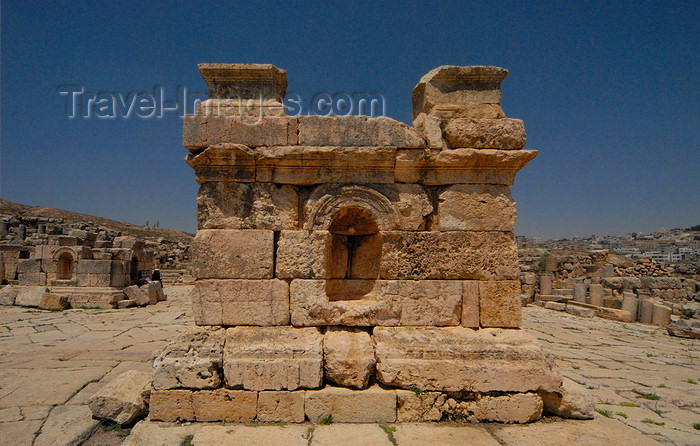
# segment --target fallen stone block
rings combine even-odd
[[[273,327],[242,327],[227,328],[224,355],[224,373],[226,384],[229,388],[251,390],[294,390],[300,388],[317,388],[322,385],[323,369],[323,352],[322,343],[323,337],[316,328],[295,328],[287,326]]]
[[[565,303],[550,301],[551,302],[546,302],[544,308],[557,311],[565,311],[567,306]]]
[[[122,425],[130,425],[148,414],[148,402],[150,397],[152,374],[134,370],[129,370],[117,376],[108,383],[88,400],[88,405],[94,417],[101,419],[106,419]]]
[[[588,390],[579,384],[567,378],[563,379],[563,388],[558,392],[541,392],[540,395],[543,401],[545,413],[556,415],[564,418],[585,419],[593,419],[594,416],[595,402],[592,396]]]
[[[61,311],[70,307],[68,300],[68,296],[49,292],[46,292],[42,298],[40,303],[39,308],[46,310],[57,311]]]
[[[6,306],[10,306],[15,305],[16,298],[19,293],[21,289],[20,287],[12,285],[5,285],[0,291],[0,305]]]
[[[672,312],[671,308],[664,305],[655,304],[653,308],[652,319],[652,324],[662,327],[666,327],[671,321],[671,316]]]
[[[149,303],[149,299],[148,295],[141,290],[137,285],[132,285],[127,287],[123,290],[128,299],[134,302],[138,306],[144,306]]]
[[[359,329],[332,327],[325,333],[323,342],[324,358],[324,370],[326,378],[337,385],[361,389],[367,387],[370,377],[374,374],[375,364],[374,346],[369,333]]]
[[[34,307],[39,307],[46,292],[47,292],[47,288],[44,286],[24,286],[20,287],[19,291],[15,299],[15,305],[19,306]]]
[[[587,318],[591,318],[595,316],[595,310],[588,308],[581,307],[572,305],[567,305],[565,311],[570,314],[578,316]]]
[[[206,330],[198,329],[178,336],[172,341],[153,353],[153,387],[158,390],[165,389],[187,388],[194,389],[208,389],[220,387],[223,381],[222,374],[224,331],[220,329],[210,329]]]
[[[311,422],[317,423],[322,419],[330,415],[334,422],[361,423],[396,422],[396,392],[392,390],[385,390],[376,385],[365,390],[356,390],[327,386],[320,390],[310,390],[306,392],[305,405],[305,414]]]

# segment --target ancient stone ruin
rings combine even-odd
[[[151,420],[295,422],[333,420],[337,422],[393,422],[456,419],[526,422],[539,419],[544,410],[566,416],[583,416],[566,403],[567,392],[551,358],[533,337],[522,331],[518,255],[512,232],[516,214],[510,191],[516,172],[536,156],[536,151],[526,150],[523,121],[506,118],[501,107],[501,84],[508,72],[503,68],[442,66],[424,76],[413,91],[414,128],[385,117],[343,116],[286,116],[281,102],[287,86],[286,72],[270,65],[204,64],[198,66],[210,89],[210,99],[199,104],[195,115],[185,117],[183,141],[200,187],[197,199],[199,229],[194,241],[191,271],[196,280],[191,298],[196,326],[154,354],[150,416]]]
[[[140,288],[134,285],[141,276],[149,276],[154,263],[153,252],[145,249],[144,242],[133,237],[117,237],[107,244],[96,241],[94,237],[83,237],[67,235],[49,235],[45,244],[24,247],[31,252],[26,259],[18,259],[16,266],[17,284],[7,286],[0,291],[0,305],[18,305],[53,310],[60,310],[68,308],[112,308],[152,304],[166,299],[160,283],[149,283]]]

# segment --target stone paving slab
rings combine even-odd
[[[466,444],[464,436],[473,442],[482,437],[486,445],[493,438],[503,444],[549,444],[555,432],[568,432],[574,436],[587,432],[601,444],[644,444],[645,439],[671,445],[700,444],[700,431],[692,426],[700,421],[700,383],[700,360],[700,341],[670,337],[661,328],[592,318],[583,318],[538,307],[523,308],[524,329],[537,338],[553,354],[563,375],[589,388],[598,401],[597,409],[613,417],[598,416],[594,421],[566,421],[554,423],[549,420],[523,426],[509,426],[494,424],[456,426],[447,424],[409,425],[396,423],[394,437],[398,444],[427,444],[438,439],[440,444]],[[191,286],[169,286],[169,299],[154,306],[116,310],[73,310],[53,312],[17,307],[1,307],[0,312],[0,419],[0,445],[32,445],[38,435],[58,435],[60,428],[55,428],[46,419],[56,419],[65,410],[75,415],[89,397],[121,372],[129,369],[150,370],[151,353],[193,323],[189,297]],[[291,437],[279,441],[280,426],[208,425],[140,422],[123,444],[178,445],[189,435],[195,437],[201,430],[216,426],[218,434],[230,430],[253,434],[250,444],[285,444]],[[326,433],[335,433],[335,438],[371,438],[359,430],[368,429],[373,438],[379,432],[382,444],[389,436],[377,425],[350,425],[316,426],[307,423],[289,426],[280,432],[296,432],[307,445],[309,429],[318,430],[310,444],[324,440]],[[614,431],[628,439],[621,443],[611,443]],[[199,433],[200,445],[211,434]],[[268,430],[272,443],[265,443]],[[531,443],[534,438],[541,438],[542,443]]]

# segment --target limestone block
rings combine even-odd
[[[258,393],[257,410],[257,421],[264,422],[280,422],[303,423],[305,419],[304,407],[305,391],[261,391]]]
[[[513,184],[515,174],[531,160],[537,156],[538,151],[526,150],[510,150],[461,148],[448,150],[430,150],[404,149],[396,151],[395,178],[397,182],[406,183],[416,183],[428,185],[472,184],[496,184],[509,186]]]
[[[81,259],[78,263],[76,269],[76,273],[81,274],[110,274],[112,270],[112,260],[93,260]]]
[[[376,385],[365,390],[355,390],[326,386],[325,388],[306,392],[305,407],[305,414],[311,422],[318,423],[320,419],[330,414],[335,422],[369,423],[390,422],[396,422],[396,392],[392,390],[385,390]]]
[[[558,311],[565,311],[566,307],[566,303],[560,302],[550,301],[545,303],[544,308],[547,309]]]
[[[257,392],[239,390],[217,389],[215,390],[201,390],[192,393],[192,402],[196,421],[201,422],[225,421],[228,422],[252,422],[256,415],[257,399]]]
[[[428,325],[438,326],[459,325],[461,317],[461,304],[462,284],[458,281],[440,281],[436,280],[414,281],[390,280],[316,280],[294,279],[290,286],[291,323],[296,326],[317,326],[334,325],[357,326]]]
[[[332,327],[325,333],[323,342],[324,360],[324,369],[326,378],[335,384],[346,387],[352,387],[360,389],[367,387],[370,377],[374,374],[375,364],[374,346],[369,333],[360,329]]]
[[[216,229],[214,230],[199,230],[194,238],[192,247],[193,253],[190,269],[191,274],[199,279],[211,279],[215,278],[226,279],[242,278],[247,279],[273,278],[274,250],[273,231],[267,230],[234,230]]]
[[[516,216],[515,203],[512,198],[509,187],[501,185],[459,184],[447,188],[438,195],[437,229],[441,231],[463,230],[468,231],[513,231]]]
[[[18,283],[22,286],[45,286],[47,283],[47,274],[41,272],[35,273],[31,273],[20,273],[18,277],[19,279]],[[89,284],[84,286],[90,286]]]
[[[498,232],[452,231],[448,232],[399,232],[390,231],[382,234],[383,238],[382,256],[380,264],[380,279],[469,279],[484,280],[515,279],[519,278],[517,247],[512,233]]]
[[[463,281],[462,306],[461,325],[470,328],[479,328],[480,324],[479,284],[479,281]]]
[[[505,280],[501,281],[479,281],[479,293],[480,323],[482,327],[520,328],[522,324],[520,293],[520,284],[519,280]]]
[[[127,287],[123,290],[128,299],[134,301],[136,305],[140,306],[144,306],[148,304],[148,295],[143,292],[137,285],[132,285]]]
[[[456,111],[461,111],[468,115],[472,115],[469,110],[478,109],[487,104],[499,106],[501,99],[501,83],[508,74],[508,70],[499,67],[487,66],[441,66],[432,70],[422,77],[414,89],[412,94],[413,114],[414,119],[420,113],[434,113],[434,107],[449,105]]]
[[[149,410],[149,420],[156,421],[172,422],[179,421],[195,421],[195,416],[193,404],[192,390],[174,389],[168,390],[152,390],[150,395]]]
[[[574,292],[574,293],[573,297],[575,301],[586,303],[587,285],[583,283],[576,283],[573,288]],[[635,312],[636,314],[636,310],[635,308]]]
[[[281,230],[296,229],[298,224],[298,196],[295,186],[279,186],[272,183],[238,183],[217,181],[201,184],[197,197],[198,215],[198,229],[267,229],[277,231]]]
[[[300,388],[319,388],[322,384],[323,364],[322,336],[316,328],[297,328],[284,326],[280,327],[236,327],[227,329],[224,356],[224,374],[227,387],[232,388],[250,390],[294,390]]]
[[[194,169],[196,182],[202,184],[209,182],[254,182],[256,174],[255,150],[241,144],[231,144],[223,143],[208,147],[200,152],[187,154],[185,161]]]
[[[42,273],[41,264],[41,259],[26,259],[24,260],[20,260],[17,264],[16,271],[21,274],[28,273]]]
[[[520,330],[487,329],[475,330],[463,327],[376,327],[372,333],[376,344],[377,376],[380,383],[409,390],[414,386],[421,390],[489,392],[493,391],[510,392],[524,392],[542,390],[553,392],[561,388],[562,379],[555,368],[554,360],[532,336]]]
[[[595,311],[590,308],[580,307],[571,305],[567,305],[565,310],[567,313],[575,315],[581,317],[591,318],[595,316]]]
[[[283,98],[286,94],[287,82],[286,71],[270,64],[226,63],[199,63],[198,68],[200,73],[208,85],[210,98],[229,98],[242,100],[246,99],[259,100]]]
[[[261,147],[256,152],[256,180],[260,182],[272,182],[281,184],[302,185],[309,185],[327,183],[394,183],[394,161],[396,149],[392,147],[344,147],[332,146],[326,147],[290,146],[288,147]]]
[[[639,302],[639,315],[638,319],[640,323],[651,324],[653,319],[654,302],[648,299],[644,299]]]
[[[281,278],[330,278],[332,269],[328,263],[331,258],[331,234],[327,231],[281,231],[279,237],[277,245],[276,272],[276,277]]]
[[[606,319],[624,322],[634,322],[634,320],[629,312],[622,310],[611,308],[603,307],[599,307],[595,309],[596,315],[598,317]]]
[[[304,204],[304,229],[310,230],[315,229],[328,230],[338,213],[351,208],[360,208],[369,211],[375,219],[378,229],[382,231],[395,230],[420,230],[425,229],[425,217],[433,211],[431,200],[425,188],[416,184],[371,184],[357,185],[327,184],[316,187]]]
[[[552,278],[551,274],[542,274],[539,281],[540,293],[544,295],[549,295],[553,294],[552,283]]]
[[[230,279],[226,280],[197,280],[191,295],[195,321],[196,325],[256,325],[260,326],[285,325],[289,323],[290,316],[289,295],[289,287],[286,282],[276,279],[253,280],[247,279]]]
[[[297,144],[296,136],[297,130],[297,122],[296,118],[284,116],[256,116],[249,120],[245,117],[230,115],[211,115],[185,115],[183,121],[183,146],[192,151],[221,143],[235,143],[252,147],[269,146],[281,146]]]
[[[147,296],[147,305],[155,305],[158,301],[158,285],[155,283],[147,283],[139,287],[143,294]]]
[[[19,286],[10,285],[6,285],[0,289],[0,305],[6,306],[10,306],[15,305],[15,301],[17,296],[21,289]]]
[[[47,292],[47,288],[44,286],[21,286],[15,300],[14,304],[18,306],[35,307],[39,307],[46,292]]]
[[[216,329],[192,329],[178,337],[153,353],[153,387],[158,390],[165,389],[187,388],[194,389],[209,389],[221,387],[222,381],[222,374],[224,331]]]
[[[543,392],[539,395],[542,397],[545,412],[565,418],[582,419],[590,419],[594,418],[595,401],[590,393],[586,388],[575,382],[565,377],[563,384],[563,388],[557,393],[551,393]]]
[[[672,309],[664,305],[655,304],[653,307],[652,318],[652,324],[663,327],[667,326],[671,321]]]
[[[59,311],[69,308],[68,296],[47,292],[42,298],[40,303],[39,308],[46,310]]]
[[[132,424],[140,418],[145,417],[148,413],[148,405],[151,389],[152,373],[133,370],[129,370],[118,375],[90,398],[87,403],[94,417],[101,419],[106,419],[122,425],[127,424]]]
[[[516,393],[516,394],[497,396],[485,396],[468,406],[474,417],[480,421],[494,421],[504,423],[525,423],[537,420],[541,418],[543,409],[543,403],[541,397],[534,393]]]
[[[591,284],[589,287],[589,304],[597,306],[602,307],[604,303],[604,290],[602,284]]]
[[[446,149],[447,145],[442,135],[442,130],[441,125],[443,120],[438,117],[421,113],[413,120],[413,126],[426,141],[428,148],[441,149]]]
[[[622,310],[629,312],[634,320],[638,319],[637,318],[638,309],[639,301],[635,294],[631,292],[624,292],[623,295]]]
[[[465,118],[459,118],[448,121],[444,128],[444,136],[451,147],[458,148],[499,149],[505,150],[522,149],[526,142],[526,135],[523,121],[518,119],[511,119],[507,118],[497,119]]]
[[[425,141],[415,129],[393,119],[384,116],[376,117],[370,117],[358,115],[336,116],[325,116],[312,115],[298,117],[299,145],[316,146],[350,146],[405,147],[410,148],[425,147]]]
[[[440,421],[443,415],[442,407],[446,400],[446,395],[439,392],[417,392],[406,390],[396,390],[397,398],[397,422],[411,422]]]

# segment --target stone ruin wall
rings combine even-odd
[[[385,117],[285,116],[281,103],[287,85],[286,72],[270,65],[202,64],[199,68],[210,89],[210,99],[198,105],[198,114],[185,116],[183,141],[200,187],[197,199],[199,229],[193,243],[191,274],[197,279],[191,296],[196,326],[154,354],[154,385],[149,411],[152,420],[316,422],[332,414],[334,421],[357,422],[423,421],[450,418],[523,422],[539,419],[544,409],[555,411],[563,383],[552,361],[535,340],[521,330],[520,282],[516,244],[512,232],[516,214],[510,190],[516,172],[537,155],[526,149],[523,121],[506,118],[500,105],[500,85],[508,71],[495,67],[440,67],[425,75],[413,91],[414,128]]]

